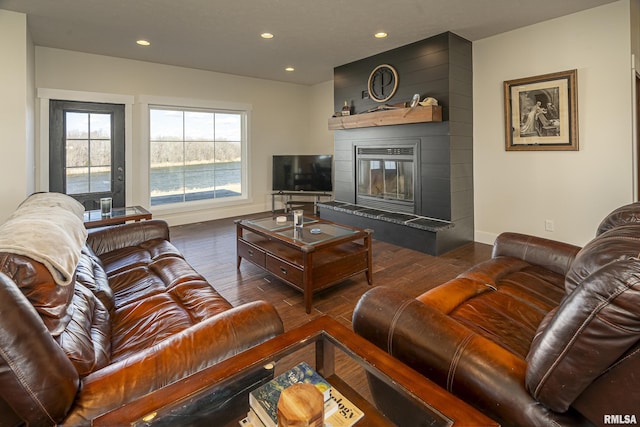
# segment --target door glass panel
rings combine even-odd
[[[67,189],[66,193],[70,195],[88,193],[90,188],[89,177],[89,167],[77,167],[73,168],[67,169]]]
[[[89,155],[89,140],[69,140],[68,138],[66,145],[66,165],[67,169],[78,168],[86,168],[88,165],[87,159]]]
[[[90,113],[90,130],[92,139],[98,139],[111,140],[111,114],[104,114]]]
[[[65,112],[66,140],[81,139],[86,139],[88,135],[89,121],[88,123],[89,115],[88,113]]]
[[[66,194],[80,194],[111,191],[111,178],[112,140],[111,136],[112,118],[111,114],[77,112],[65,111],[65,120],[66,188]]]

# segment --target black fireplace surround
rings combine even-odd
[[[386,103],[391,105],[409,101],[416,92],[423,98],[427,96],[434,97],[442,108],[442,122],[382,125],[334,131],[334,204],[318,204],[320,215],[343,223],[374,229],[374,238],[437,255],[474,240],[473,149],[473,98],[472,43],[450,32],[430,38],[334,68],[334,111],[338,111],[347,99],[351,104],[353,114],[364,114],[380,105],[366,95],[366,83],[371,70],[381,64],[389,64],[396,68],[400,79],[397,91]]]
[[[449,122],[438,122],[340,130],[336,130],[334,136],[334,203],[319,203],[319,212],[322,217],[344,223],[374,229],[374,238],[436,255],[440,254],[473,240],[473,181],[471,140],[467,138],[451,138]]]

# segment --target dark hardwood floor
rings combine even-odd
[[[370,288],[364,274],[357,275],[336,286],[313,295],[313,309],[309,315],[305,313],[302,293],[248,262],[242,261],[240,269],[236,269],[236,234],[234,218],[171,227],[171,240],[176,247],[181,250],[188,262],[214,286],[218,292],[234,306],[247,302],[262,299],[271,302],[276,308],[284,323],[285,330],[289,330],[326,313],[351,328],[351,318],[355,305],[362,294]],[[373,286],[390,286],[414,296],[450,279],[477,263],[490,257],[491,247],[485,244],[471,243],[440,256],[436,257],[376,240],[374,234],[373,251]],[[265,212],[251,217],[267,217],[271,212]]]

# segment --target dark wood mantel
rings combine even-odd
[[[417,106],[414,108],[404,108],[379,111],[339,117],[333,117],[329,119],[328,126],[329,130],[350,129],[405,124],[433,122],[442,122],[442,106]]]

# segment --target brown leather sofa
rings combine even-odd
[[[477,265],[456,278],[414,298],[385,287],[375,288],[363,295],[354,312],[353,325],[356,332],[505,426],[570,426],[640,423],[640,258],[640,203],[620,207],[606,217],[599,226],[595,238],[582,248],[541,238],[512,233],[501,234],[494,244],[492,258]]]
[[[88,425],[97,416],[188,375],[252,347],[282,332],[282,322],[273,306],[261,301],[233,307],[201,276],[187,263],[181,254],[170,242],[167,223],[155,220],[128,224],[96,230],[87,234],[82,221],[82,206],[63,196],[46,193],[29,197],[0,228],[0,413],[0,425]],[[22,241],[47,241],[35,252]]]

